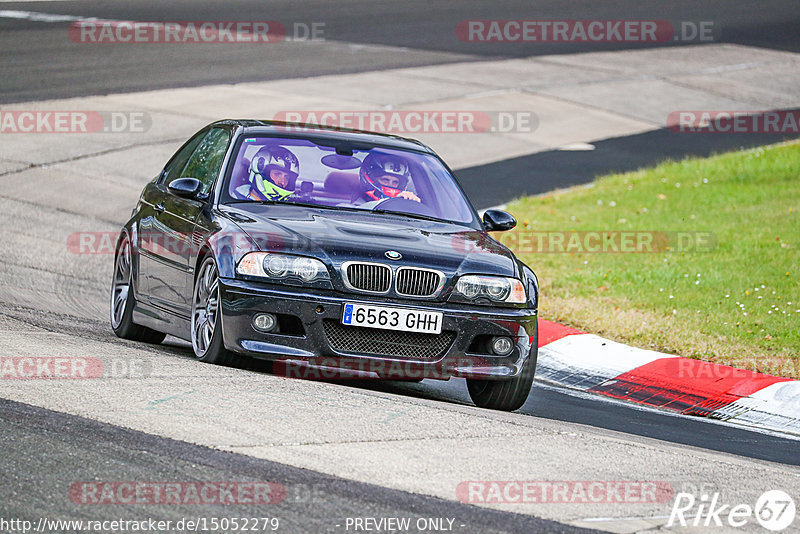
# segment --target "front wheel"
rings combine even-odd
[[[191,327],[191,337],[193,349],[197,359],[204,362],[222,365],[238,366],[241,360],[240,356],[224,348],[220,309],[220,295],[218,269],[214,258],[210,256],[204,259],[195,280],[192,304]]]
[[[467,379],[467,386],[471,398],[477,407],[505,411],[512,411],[521,407],[527,399],[531,390],[534,378],[538,354],[538,325],[528,357],[519,375],[509,380],[495,380]]]
[[[132,316],[136,301],[132,288],[132,252],[129,238],[124,234],[115,255],[114,273],[112,282],[110,308],[110,318],[113,331],[120,338],[156,344],[161,343],[167,334],[133,323]]]

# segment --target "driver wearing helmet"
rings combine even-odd
[[[299,163],[297,157],[289,150],[280,146],[264,146],[251,158],[250,171],[250,190],[248,196],[254,200],[282,201],[286,200],[294,194],[295,185],[299,171]]]
[[[363,197],[367,202],[378,201],[388,198],[402,198],[418,202],[422,201],[414,192],[406,190],[411,176],[408,162],[402,157],[376,151],[372,151],[365,158],[361,165],[359,174],[364,190]]]

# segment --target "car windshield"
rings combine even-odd
[[[317,206],[334,209],[355,209],[397,213],[420,218],[429,218],[465,224],[474,223],[474,212],[452,176],[440,160],[429,154],[379,147],[367,147],[337,142],[337,147],[320,145],[306,139],[267,137],[246,137],[239,147],[226,189],[229,198],[222,200],[285,203]]]

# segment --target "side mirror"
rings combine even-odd
[[[487,231],[505,231],[513,229],[517,223],[516,219],[510,214],[501,210],[488,210],[484,213],[483,222]]]
[[[188,177],[184,178],[180,178],[172,181],[168,186],[169,192],[183,198],[196,199],[203,186],[201,182],[195,178]]]

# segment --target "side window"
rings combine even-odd
[[[201,132],[194,137],[179,150],[173,157],[166,166],[159,182],[167,185],[173,180],[181,176],[181,173],[190,157],[202,140],[207,136],[208,132]]]
[[[208,193],[221,168],[230,139],[230,134],[226,129],[218,128],[213,128],[208,133],[191,156],[183,171],[180,175],[182,177],[191,177],[196,178],[203,183],[203,192]]]

